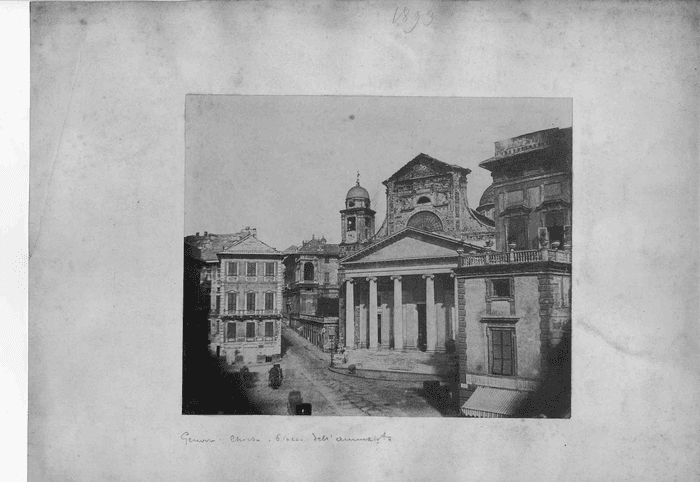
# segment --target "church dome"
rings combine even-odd
[[[370,198],[368,191],[359,185],[359,181],[358,184],[350,189],[347,194],[346,199],[352,199],[361,198],[369,200]]]
[[[479,202],[479,208],[483,207],[493,205],[495,204],[494,199],[494,192],[493,185],[490,185],[483,193]],[[479,210],[477,207],[477,211]]]

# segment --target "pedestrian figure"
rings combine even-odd
[[[241,381],[242,386],[247,387],[248,387],[249,379],[249,373],[250,375],[249,369],[247,366],[243,366],[240,370],[239,372],[239,376]]]
[[[275,364],[269,372],[268,379],[269,386],[275,389],[279,388],[282,383],[283,377],[281,368],[279,364]]]

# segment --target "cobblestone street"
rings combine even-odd
[[[251,368],[248,399],[262,414],[287,415],[287,398],[290,391],[297,390],[301,392],[304,402],[312,404],[312,415],[329,416],[348,416],[435,417],[456,415],[446,407],[432,401],[423,395],[423,382],[376,380],[350,376],[328,370],[330,355],[324,353],[290,330],[285,328],[283,332],[283,358],[281,364],[284,375],[284,381],[280,389],[271,389],[267,383],[267,371],[269,367]]]

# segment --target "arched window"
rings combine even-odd
[[[304,280],[307,281],[313,281],[314,279],[314,267],[312,263],[308,262],[304,264]]]
[[[431,202],[429,197],[425,196],[423,196],[418,199],[417,204],[428,204]]]
[[[413,227],[424,231],[435,232],[443,231],[443,226],[439,217],[434,213],[427,211],[422,211],[412,216],[409,220],[407,224],[409,227]]]

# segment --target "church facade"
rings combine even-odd
[[[469,251],[479,252],[492,243],[495,235],[493,221],[471,209],[467,200],[467,176],[471,170],[441,161],[421,153],[385,181],[387,201],[387,215],[381,227],[374,233],[365,227],[374,225],[374,214],[368,192],[358,184],[347,193],[345,209],[341,211],[342,233],[341,249],[346,255],[340,262],[339,278],[342,282],[340,305],[340,343],[349,349],[392,350],[412,350],[430,353],[450,352],[455,345],[457,332],[456,289],[453,269],[457,267],[460,252]]]
[[[467,177],[472,171],[460,166],[445,163],[425,154],[421,153],[384,182],[386,187],[387,217],[377,237],[390,236],[407,227],[412,227],[423,231],[442,233],[447,236],[481,244],[494,237],[493,221],[469,208],[467,197]]]

